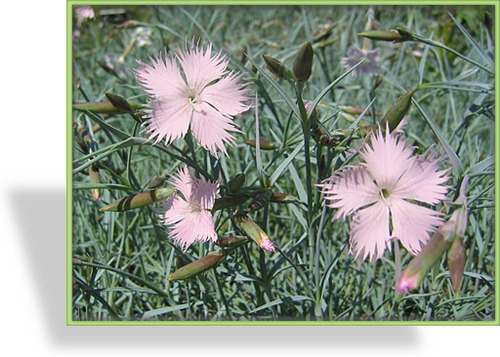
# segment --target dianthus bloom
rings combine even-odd
[[[153,97],[148,111],[148,118],[146,122],[151,139],[155,137],[157,142],[164,138],[167,145],[180,138],[184,137],[189,128],[200,146],[208,150],[217,158],[217,149],[227,155],[225,144],[234,144],[234,138],[229,132],[240,132],[237,124],[233,121],[233,117],[249,109],[247,103],[247,91],[242,83],[239,75],[234,72],[227,71],[229,62],[221,52],[211,56],[212,47],[210,43],[205,51],[200,47],[196,47],[193,42],[188,50],[176,52],[175,56],[162,58],[161,55],[153,59],[151,65],[140,62],[141,67],[136,70],[137,78],[143,89]]]
[[[376,75],[381,72],[382,68],[380,59],[378,49],[374,50],[369,50],[361,49],[355,46],[351,46],[348,51],[348,57],[342,58],[341,62],[347,70],[352,67],[365,57],[366,59],[361,65],[354,70],[355,75]]]
[[[348,215],[353,215],[350,227],[351,250],[356,257],[362,255],[364,261],[369,256],[371,260],[380,258],[392,239],[398,239],[406,249],[416,255],[429,239],[429,233],[434,231],[443,221],[441,213],[416,203],[418,202],[434,205],[446,199],[448,188],[445,184],[449,177],[448,170],[439,170],[442,159],[429,151],[422,155],[413,155],[414,147],[409,147],[403,138],[393,133],[384,136],[379,128],[378,133],[371,133],[371,146],[366,142],[358,154],[364,162],[348,166],[336,172],[322,185],[325,198],[330,201],[329,207],[338,209],[335,217],[345,219]]]
[[[163,217],[165,225],[170,227],[169,237],[174,239],[184,252],[191,244],[198,241],[203,242],[208,240],[217,241],[217,235],[212,215],[210,211],[213,207],[219,187],[218,183],[207,181],[203,179],[195,179],[189,174],[188,169],[185,167],[179,170],[173,181],[173,186],[179,193],[174,198],[169,200]]]
[[[76,13],[77,27],[81,26],[81,24],[85,21],[89,19],[95,18],[95,14],[93,8],[90,6],[77,6],[75,10]]]

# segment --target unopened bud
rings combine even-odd
[[[168,278],[169,281],[180,280],[186,279],[192,277],[208,270],[217,266],[226,256],[228,252],[222,251],[215,251],[209,253],[205,256],[193,262],[183,266],[170,275]]]
[[[464,271],[466,257],[465,254],[465,248],[462,236],[454,240],[448,252],[447,257],[447,261],[450,273],[451,280],[454,291],[458,291],[459,290]]]
[[[375,30],[373,31],[368,31],[361,33],[357,34],[360,36],[373,40],[387,41],[394,42],[402,42],[407,41],[412,39],[401,32],[392,30],[388,31]]]
[[[247,237],[241,236],[237,236],[229,235],[231,236],[219,237],[218,237],[217,241],[214,242],[214,244],[223,248],[230,248],[230,249],[238,247],[248,242],[249,241]]]
[[[261,55],[265,63],[267,68],[275,75],[279,78],[282,79],[289,79],[293,78],[293,77],[289,69],[278,60],[270,56],[265,55]]]
[[[413,93],[416,91],[412,89],[406,93],[399,98],[391,107],[382,119],[380,123],[381,128],[385,129],[387,122],[389,125],[389,130],[392,132],[399,124],[403,118],[407,113],[411,105],[411,100]]]
[[[91,102],[77,103],[73,103],[73,109],[79,111],[90,111],[94,113],[105,114],[123,114],[131,112],[123,108],[117,107],[110,101],[102,101],[100,102]],[[134,102],[127,102],[133,110],[137,109],[142,108],[141,104]]]
[[[135,110],[133,108],[128,101],[124,98],[118,95],[117,95],[107,92],[105,94],[108,99],[113,105],[116,108],[125,112],[131,113]]]
[[[261,151],[262,150],[274,150],[279,148],[280,147],[279,143],[272,141],[264,139],[261,139],[259,142]],[[250,146],[255,148],[256,146],[256,140],[248,140],[244,142]]]
[[[245,181],[246,177],[244,173],[241,173],[237,175],[229,181],[227,187],[229,192],[234,193],[239,191],[243,185]]]
[[[156,177],[147,184],[146,189],[150,190],[153,189],[157,188],[160,186],[164,183],[166,179],[166,175],[163,174]]]
[[[324,26],[320,27],[322,28],[317,29],[313,35],[313,43],[314,43],[326,40],[327,38],[331,36],[333,28],[338,24],[336,23],[331,23]]]
[[[424,277],[427,273],[449,248],[451,246],[451,242],[444,239],[444,238],[440,231],[437,231],[417,256],[412,259],[410,263],[404,271],[396,284],[396,291],[397,295],[406,293],[417,288]]]
[[[414,257],[399,279],[396,285],[396,290],[397,294],[403,294],[418,287],[418,286],[425,275],[453,244],[457,240],[461,238],[465,232],[467,221],[467,211],[466,207],[461,207],[453,212],[452,216],[436,231],[430,241],[424,247],[416,257]]]
[[[99,170],[96,165],[90,165],[89,170],[89,179],[91,183],[99,184],[100,182],[100,177]],[[92,195],[95,201],[99,200],[100,198],[100,189],[98,188],[93,188],[92,191]]]
[[[308,118],[310,119],[312,123],[315,123],[317,120],[318,116],[318,112],[317,105],[311,113],[311,111],[313,103],[311,102],[306,102],[304,106],[305,109],[308,114]]]
[[[248,206],[248,211],[253,211],[258,210],[266,206],[269,202],[272,194],[272,190],[267,190],[265,191],[260,193],[252,200]]]
[[[175,190],[171,188],[159,188],[159,189],[143,192],[137,193],[133,195],[125,197],[115,201],[99,210],[104,211],[120,211],[118,212],[126,211],[142,207],[157,202],[167,199],[173,196],[175,192]]]
[[[296,197],[293,196],[286,193],[274,192],[273,191],[270,200],[270,202],[277,203],[281,203],[285,204],[290,203],[295,203],[299,201]]]
[[[270,239],[268,235],[249,217],[244,213],[238,213],[234,215],[235,221],[244,232],[253,240],[264,250],[272,252],[276,251],[273,243]]]
[[[414,37],[413,33],[408,29],[397,25],[396,30],[404,39],[404,41],[409,41],[414,39]]]
[[[371,116],[371,112],[370,111],[365,109],[352,106],[344,106],[339,108],[346,113],[354,115],[361,115],[365,111],[364,116]],[[381,114],[377,112],[376,115]]]
[[[251,197],[248,193],[244,192],[235,192],[237,193],[233,193],[227,194],[222,197],[216,199],[214,205],[212,209],[213,212],[227,208],[233,207],[241,204],[248,200]]]
[[[293,64],[293,71],[296,80],[300,82],[304,82],[308,80],[311,75],[312,71],[313,57],[314,53],[311,42],[307,41],[298,51]]]

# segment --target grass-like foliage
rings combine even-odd
[[[80,5],[74,5],[72,25],[72,199],[72,321],[81,321],[404,321],[490,321],[495,319],[495,131],[493,7],[484,6],[194,6],[92,6],[93,16],[79,19]],[[356,257],[351,229],[354,215],[339,218],[319,186],[335,172],[361,163],[360,153],[379,123],[397,124],[404,118],[402,136],[423,159],[429,149],[444,158],[438,165],[447,172],[448,199],[431,206],[413,199],[410,203],[440,212],[443,224],[461,207],[468,217],[464,230],[452,225],[452,232],[429,232],[429,237],[442,235],[451,242],[464,242],[458,248],[458,269],[449,256],[452,249],[447,246],[426,269],[417,287],[398,295],[396,283],[414,256],[394,236],[379,259]],[[152,99],[137,79],[139,66],[189,47],[193,43],[223,54],[229,61],[228,70],[240,73],[252,108],[232,118],[242,132],[233,132],[234,144],[216,156],[198,144],[194,131],[165,145],[165,140],[149,140],[147,122]],[[185,250],[172,239],[172,226],[165,225],[160,216],[174,197],[185,198],[173,189],[174,175],[187,166],[194,180],[220,183],[214,208],[205,212],[212,215],[218,237],[235,239],[222,247],[211,239],[189,245]],[[259,234],[267,235],[276,249],[262,249]],[[389,191],[380,191],[382,202]],[[103,208],[120,199],[111,209]],[[371,38],[358,35],[369,31]]]

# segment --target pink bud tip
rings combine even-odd
[[[419,283],[419,281],[418,276],[409,277],[404,274],[403,275],[398,281],[396,286],[396,290],[397,294],[403,294],[407,293],[411,290],[416,289]]]
[[[262,249],[263,249],[270,252],[274,252],[276,248],[275,247],[273,243],[270,239],[266,238],[264,238],[260,245]]]

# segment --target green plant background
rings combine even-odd
[[[180,262],[194,260],[213,250],[209,244],[195,244],[184,254],[167,238],[168,230],[159,223],[154,206],[120,213],[102,212],[98,209],[115,199],[144,190],[149,182],[162,173],[174,174],[182,164],[184,142],[180,141],[169,147],[144,142],[144,129],[131,115],[103,115],[72,111],[72,122],[96,128],[92,143],[96,156],[85,155],[74,140],[72,144],[71,289],[71,323],[105,321],[212,322],[216,321],[263,322],[321,321],[343,323],[348,321],[379,322],[427,322],[432,321],[485,322],[497,320],[495,306],[495,212],[494,191],[495,113],[492,76],[446,51],[412,42],[399,44],[371,42],[380,52],[384,64],[383,79],[376,91],[371,91],[376,78],[350,75],[324,97],[318,108],[324,125],[331,133],[350,124],[339,108],[346,105],[365,109],[374,97],[373,112],[384,113],[404,90],[420,86],[415,97],[460,161],[471,180],[468,191],[470,221],[465,239],[467,256],[464,279],[459,293],[453,292],[445,259],[428,274],[419,289],[399,299],[394,298],[395,250],[386,253],[380,261],[359,263],[349,253],[347,222],[333,220],[334,210],[323,209],[319,192],[315,194],[316,219],[324,225],[313,255],[307,242],[305,210],[301,204],[271,204],[252,215],[278,246],[281,251],[270,255],[253,243],[233,252],[220,266],[192,279],[176,282],[166,280]],[[290,108],[244,55],[263,68],[262,53],[277,58],[291,68],[296,51],[306,40],[312,40],[325,26],[333,25],[329,39],[314,42],[315,58],[312,74],[303,96],[310,100],[345,71],[341,62],[351,45],[362,45],[358,33],[364,31],[368,6],[178,6],[94,5],[97,17],[73,27],[71,46],[72,102],[104,101],[106,91],[143,104],[148,100],[132,74],[138,59],[144,62],[164,51],[171,52],[196,38],[226,52],[231,61],[231,69],[239,70],[258,94],[260,135],[280,144],[280,149],[260,153],[266,178],[276,178],[273,189],[306,201],[304,155],[300,150],[287,166],[282,165],[303,140],[299,120],[291,117]],[[494,43],[493,6],[374,6],[375,15],[385,30],[403,25],[421,36],[430,37],[485,65]],[[228,149],[229,156],[217,160],[198,149],[194,155],[211,179],[222,178],[224,182],[244,171],[248,184],[259,185],[255,149],[243,142],[255,138],[255,109],[235,118],[244,133],[237,136],[236,145]],[[408,138],[423,151],[433,145],[442,150],[442,144],[414,106],[408,116]],[[134,40],[133,28],[119,28],[120,18],[100,15],[99,10],[123,9],[128,19],[151,29],[151,45],[144,47],[132,46],[122,62],[114,62]],[[88,171],[93,156],[100,164],[101,200],[93,200]],[[219,234],[239,233],[222,212],[216,215]],[[325,178],[318,169],[313,152],[314,180],[318,183]],[[470,36],[470,41],[448,14],[452,13]],[[402,250],[402,266],[406,266],[412,257]],[[458,185],[462,173],[453,172],[452,186]],[[309,267],[310,274],[299,276],[297,267]],[[341,154],[331,164],[335,167],[342,165]],[[280,82],[292,97],[294,89]],[[371,116],[362,120],[374,124]]]

